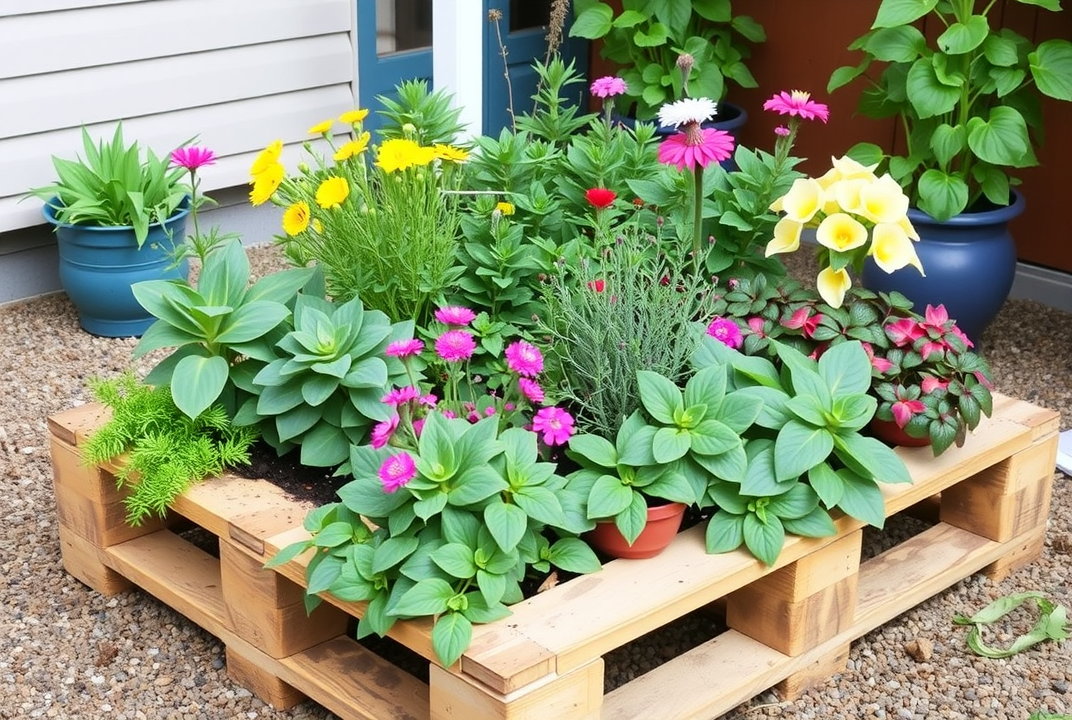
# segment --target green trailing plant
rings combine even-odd
[[[380,400],[392,382],[404,378],[404,368],[397,359],[383,355],[389,342],[413,337],[413,322],[391,324],[382,312],[365,310],[359,298],[336,304],[315,295],[299,294],[294,302],[293,327],[273,347],[280,356],[262,367],[256,374],[240,386],[251,395],[235,416],[236,424],[261,425],[263,436],[281,455],[299,445],[301,464],[316,467],[339,467],[345,473],[351,444],[365,442],[371,423],[386,420],[390,413]]]
[[[953,622],[960,625],[969,625],[970,629],[966,639],[967,646],[976,654],[991,659],[1008,658],[1046,640],[1064,641],[1072,635],[1072,626],[1069,622],[1066,607],[1050,600],[1041,592],[1029,591],[1001,597],[970,617],[960,614],[954,615]],[[1034,605],[1038,613],[1038,619],[1030,631],[1018,637],[1006,648],[994,648],[983,641],[984,626],[992,625],[1026,603]]]
[[[115,474],[119,487],[130,486],[131,492],[124,501],[128,523],[137,526],[154,513],[163,516],[171,502],[192,484],[203,478],[220,474],[227,467],[249,463],[249,449],[257,436],[256,430],[233,425],[224,409],[217,404],[192,418],[179,410],[166,388],[155,388],[138,381],[131,372],[118,378],[92,381],[90,386],[96,400],[111,409],[111,418],[91,435],[82,449],[85,462],[94,466],[124,457]]]
[[[159,157],[150,149],[146,148],[144,156],[137,142],[126,145],[121,123],[117,123],[111,142],[102,139],[95,144],[86,128],[82,128],[84,158],[69,160],[52,157],[58,179],[52,184],[30,190],[30,194],[43,200],[51,206],[59,222],[74,225],[133,226],[139,248],[146,241],[150,224],[163,221],[174,215],[188,195],[181,183],[183,169],[169,166],[168,156]]]
[[[233,238],[207,256],[195,287],[186,281],[146,281],[132,286],[134,296],[143,307],[157,319],[142,336],[134,351],[135,358],[163,348],[176,348],[155,366],[146,379],[150,384],[168,388],[176,406],[193,419],[219,401],[232,415],[241,403],[240,374],[254,375],[261,366],[275,359],[273,333],[291,314],[290,307],[298,290],[311,279],[314,269],[296,268],[271,274],[249,286],[250,270],[248,258],[240,242]]]

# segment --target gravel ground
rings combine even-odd
[[[96,338],[79,330],[74,309],[63,294],[0,308],[0,330],[7,341],[0,365],[0,450],[4,459],[0,493],[0,718],[171,719],[216,718],[332,718],[331,714],[309,701],[288,712],[275,712],[227,679],[221,643],[139,590],[106,599],[67,575],[61,567],[52,492],[46,416],[88,400],[86,378],[117,375],[129,366],[134,340]],[[767,692],[724,717],[729,718],[990,718],[1026,720],[1032,712],[1072,713],[1072,641],[1047,643],[1005,661],[974,657],[964,646],[964,629],[950,623],[953,613],[972,613],[996,598],[1012,592],[1038,590],[1071,607],[1072,481],[1056,474],[1050,526],[1042,559],[997,585],[978,575],[963,581],[854,643],[846,670],[795,702],[781,702]],[[1072,316],[1034,303],[1011,300],[983,339],[983,350],[993,366],[1000,391],[1063,412],[1062,428],[1072,427]],[[695,616],[607,656],[607,685],[622,683],[717,631],[711,617]],[[270,247],[250,250],[256,273],[279,267],[279,259]],[[931,659],[915,661],[904,648],[912,640],[929,640],[935,648]],[[1020,627],[1031,618],[1019,616]]]

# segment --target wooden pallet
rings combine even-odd
[[[82,466],[78,446],[103,417],[99,406],[84,406],[49,418],[63,563],[71,574],[106,595],[138,585],[224,641],[229,674],[275,708],[287,708],[308,696],[342,717],[375,720],[625,720],[629,718],[712,719],[772,686],[791,697],[842,668],[851,642],[976,571],[998,579],[1040,555],[1045,534],[1057,442],[1058,414],[1006,397],[997,397],[994,417],[984,421],[963,447],[933,458],[928,448],[899,450],[911,470],[913,485],[884,486],[887,517],[928,500],[938,505],[938,521],[927,530],[861,563],[861,522],[839,517],[835,538],[789,538],[775,568],[766,567],[744,552],[707,556],[700,525],[681,533],[668,550],[653,559],[613,561],[596,574],[578,577],[514,606],[511,618],[475,628],[472,645],[457,664],[445,669],[433,661],[429,622],[397,622],[390,636],[430,661],[427,685],[347,637],[346,626],[365,606],[330,599],[307,618],[302,603],[305,557],[270,572],[261,565],[280,548],[306,536],[301,523],[310,506],[293,501],[268,482],[226,476],[198,484],[175,502],[174,513],[218,537],[219,559],[187,542],[163,520],[128,528],[111,469]],[[694,610],[717,602],[724,604],[729,630],[604,696],[602,655]]]

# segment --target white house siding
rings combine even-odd
[[[41,224],[39,200],[20,201],[28,188],[47,184],[55,178],[50,158],[81,155],[80,126],[86,125],[94,137],[110,136],[116,121],[123,120],[125,137],[164,153],[192,137],[216,152],[220,162],[202,173],[203,189],[210,190],[244,184],[252,158],[267,144],[279,138],[289,145],[301,145],[310,126],[351,108],[354,101],[353,0],[5,0],[0,3],[0,232]]]

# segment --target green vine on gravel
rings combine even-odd
[[[1063,640],[1069,638],[1072,627],[1068,621],[1066,608],[1049,600],[1040,592],[1032,591],[1012,594],[998,599],[971,617],[958,614],[952,619],[955,624],[972,626],[967,637],[967,644],[972,651],[978,655],[992,659],[1000,659],[1010,657],[1046,640]],[[1026,634],[1019,636],[1009,647],[1004,649],[991,647],[982,641],[983,626],[995,623],[1028,600],[1038,608],[1039,617],[1033,628]]]
[[[128,524],[137,526],[153,513],[163,516],[169,504],[196,481],[220,473],[228,466],[250,463],[249,448],[258,436],[254,428],[233,426],[223,406],[214,405],[192,420],[177,408],[167,387],[155,388],[138,381],[131,372],[117,378],[90,380],[90,388],[96,400],[111,409],[113,417],[89,438],[83,449],[84,462],[93,465],[107,463],[126,453],[125,461],[115,473],[118,487],[131,486],[132,492],[125,500]]]

